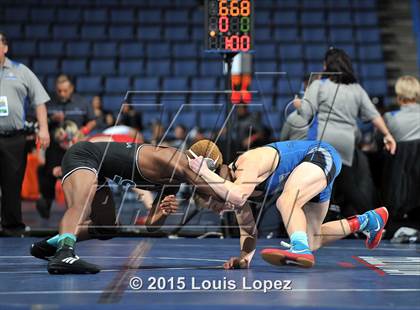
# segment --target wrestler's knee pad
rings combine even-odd
[[[119,232],[120,230],[118,226],[117,225],[112,227],[108,226],[104,227],[98,225],[92,224],[94,225],[89,225],[88,230],[88,232],[91,238],[102,240],[107,240],[111,239],[116,236]]]

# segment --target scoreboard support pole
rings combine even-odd
[[[234,127],[234,122],[235,116],[233,112],[229,118],[231,108],[232,110],[233,106],[231,99],[231,80],[232,66],[233,58],[239,53],[231,52],[224,52],[223,55],[223,62],[226,69],[225,75],[226,91],[225,117],[226,121],[226,134],[225,139],[224,152],[223,156],[225,162],[229,163],[233,160],[232,147],[232,131]],[[230,229],[230,223],[235,222],[230,213],[221,216],[222,229],[224,237],[228,238],[232,236],[232,233]]]
[[[224,158],[224,162],[229,162],[233,159],[232,152],[232,131],[234,127],[234,115],[232,114],[230,118],[228,118],[232,108],[231,97],[231,79],[232,65],[233,59],[238,53],[223,53],[223,61],[225,65],[226,71],[226,77],[225,81],[226,85],[226,94],[225,117],[226,121],[227,119],[226,126],[225,151]]]

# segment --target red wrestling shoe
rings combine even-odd
[[[382,238],[384,232],[384,228],[387,222],[388,218],[388,211],[385,207],[381,207],[371,211],[365,212],[368,218],[368,222],[366,226],[363,231],[367,236],[365,244],[368,249],[375,249],[379,245]]]

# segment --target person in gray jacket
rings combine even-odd
[[[49,146],[50,140],[48,129],[46,105],[50,98],[39,80],[33,72],[23,64],[14,61],[5,56],[9,50],[9,45],[6,34],[0,31],[0,156],[1,224],[4,236],[20,236],[25,233],[26,226],[23,222],[21,204],[21,190],[27,161],[25,121],[29,102],[33,107],[39,127],[37,138],[41,147],[45,149]]]
[[[384,115],[385,121],[388,126],[390,131],[395,138],[397,142],[402,142],[416,140],[420,140],[420,84],[416,77],[410,76],[403,76],[398,79],[395,86],[395,91],[397,95],[397,100],[400,110],[389,112]]]
[[[345,201],[350,203],[358,212],[371,207],[366,204],[362,208],[362,200],[354,201],[357,192],[355,188],[351,189],[350,181],[354,176],[351,169],[355,152],[356,143],[357,119],[360,118],[364,121],[371,121],[376,128],[384,135],[384,143],[386,148],[391,154],[395,154],[397,144],[381,116],[374,106],[365,90],[358,83],[349,57],[342,49],[330,48],[326,53],[324,61],[324,77],[311,83],[304,95],[303,99],[295,99],[294,104],[300,115],[309,121],[311,125],[308,134],[308,139],[322,140],[331,144],[339,153],[342,159],[343,165],[342,173],[337,180],[337,188],[341,184],[345,189],[343,195]],[[369,171],[365,171],[368,177]]]

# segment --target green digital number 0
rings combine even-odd
[[[249,32],[250,28],[250,18],[248,17],[241,17],[240,24],[240,28],[241,32],[245,33],[248,32]]]

